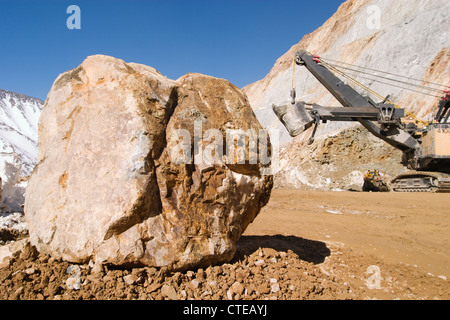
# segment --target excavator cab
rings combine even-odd
[[[450,123],[449,121],[450,115],[450,91],[446,90],[444,91],[445,95],[441,100],[440,100],[437,113],[435,117],[435,121],[439,123],[446,123],[444,124]]]

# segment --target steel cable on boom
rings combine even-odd
[[[421,89],[438,93],[442,93],[442,90],[421,85],[408,83],[408,82],[390,78],[379,75],[373,74],[366,72],[361,71],[346,67],[333,64],[328,64],[337,68],[342,69],[348,70],[367,75],[382,79],[388,80],[394,82],[396,82],[420,89]],[[441,96],[435,95],[430,94],[432,93],[427,93],[404,87],[392,84],[387,83],[376,79],[360,76],[357,76],[361,78],[379,82],[383,84],[386,84],[394,86],[403,89],[412,91],[439,98]]]
[[[401,78],[418,82],[422,83],[426,83],[431,85],[440,87],[442,89],[441,91],[445,89],[448,89],[448,86],[446,85],[441,84],[428,81],[424,80],[417,79],[405,76],[395,74],[390,72],[378,70],[376,69],[365,67],[360,66],[347,63],[338,61],[336,60],[325,58],[321,58],[321,60],[325,62],[329,61],[344,65],[372,71]]]
[[[324,66],[337,73],[344,77],[356,85],[361,87],[373,95],[382,100],[386,99],[381,95],[368,87],[357,81],[345,73],[341,71],[333,66],[327,63],[320,58],[320,61]],[[429,123],[419,118],[410,112],[409,112],[405,110],[405,113],[413,119],[425,125]],[[386,102],[391,104],[395,106],[396,108],[400,108],[398,105],[391,101],[387,100]]]
[[[406,87],[391,83],[386,82],[373,78],[367,76],[363,76],[359,75],[358,78],[368,80],[382,84],[383,84],[398,88],[414,92],[429,96],[437,98],[440,98],[440,96],[435,94],[430,93],[421,91]],[[424,89],[426,88],[421,88]]]

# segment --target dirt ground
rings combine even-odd
[[[303,253],[313,252],[319,246],[330,250],[321,257],[316,257],[315,265],[320,269],[328,269],[328,272],[343,277],[348,276],[362,279],[362,287],[366,286],[367,298],[396,298],[407,299],[450,298],[450,194],[416,193],[329,192],[277,189],[272,192],[271,200],[255,220],[247,229],[244,235],[259,241],[263,239],[270,246],[270,235],[280,235],[288,241],[274,242],[273,247],[281,246],[286,248],[288,242],[307,245],[305,251],[300,250],[300,259]],[[335,261],[339,255],[342,263]],[[374,284],[375,279],[380,279],[380,283]],[[295,244],[290,247],[295,251]]]
[[[236,256],[229,263],[198,269],[170,273],[163,268],[142,268],[124,269],[108,266],[95,270],[92,265],[75,265],[40,254],[28,244],[10,259],[6,258],[0,263],[0,299],[91,300],[133,300],[164,300],[168,299],[187,300],[338,300],[390,299],[413,300],[450,299],[450,281],[449,222],[450,194],[331,192],[307,191],[276,189],[272,194],[271,199],[238,242]]]

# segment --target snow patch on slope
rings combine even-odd
[[[30,175],[36,163],[38,154],[38,147],[37,143],[38,133],[38,121],[44,102],[38,99],[24,95],[0,89],[0,176],[3,188],[1,210],[6,211],[22,211],[20,205],[23,204],[26,185],[26,176]]]

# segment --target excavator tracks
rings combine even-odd
[[[450,174],[441,173],[433,172],[426,172],[412,171],[400,175],[395,178],[391,181],[392,186],[392,190],[396,192],[431,192],[435,193],[440,192],[446,193],[446,192],[450,193]]]

